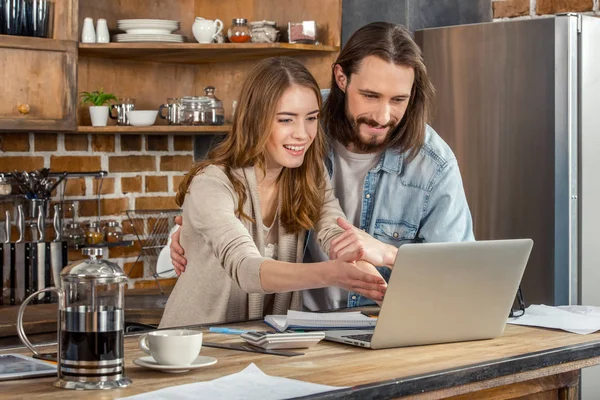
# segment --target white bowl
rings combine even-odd
[[[130,111],[127,111],[127,117],[131,126],[152,126],[155,122],[158,112],[157,110],[134,110]]]

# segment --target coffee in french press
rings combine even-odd
[[[131,384],[131,380],[125,377],[124,364],[124,286],[128,278],[119,266],[109,261],[96,258],[102,255],[102,248],[86,248],[82,250],[91,259],[78,261],[64,268],[60,274],[61,286],[41,290],[29,296],[21,306],[18,316],[17,329],[22,342],[38,357],[39,354],[26,337],[23,329],[22,318],[25,307],[37,294],[49,291],[56,291],[59,297],[58,342],[58,379],[53,386],[69,389],[105,389],[125,387]]]

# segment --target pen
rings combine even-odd
[[[209,332],[215,333],[232,334],[241,334],[249,332],[248,330],[244,330],[228,328],[224,327],[209,327]]]

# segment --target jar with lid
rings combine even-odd
[[[100,230],[100,225],[97,221],[92,221],[86,224],[85,237],[86,238],[85,243],[91,245],[103,243],[104,235]]]
[[[80,246],[85,244],[86,240],[85,232],[80,226],[79,224],[75,223],[67,223],[64,230],[62,235],[63,239],[67,242],[68,246],[72,248],[76,248]]]
[[[248,23],[247,19],[243,18],[232,19],[232,24],[228,31],[228,38],[231,43],[241,43],[250,42],[252,36],[250,27]]]
[[[181,123],[185,125],[207,125],[207,121],[208,117],[211,113],[210,105],[211,101],[209,98],[205,97],[190,96],[186,96],[181,99]]]
[[[122,241],[123,234],[119,226],[119,222],[115,221],[109,221],[104,228],[104,239],[106,243],[117,243]]]
[[[210,100],[209,106],[210,108],[210,112],[207,116],[207,125],[223,125],[225,121],[224,113],[223,102],[215,96],[216,87],[210,86],[204,87],[205,97]]]

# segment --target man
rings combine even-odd
[[[380,22],[369,24],[355,32],[341,51],[333,67],[331,89],[323,108],[323,123],[328,136],[331,140],[331,151],[325,162],[332,179],[335,194],[351,225],[342,220],[338,223],[347,231],[332,244],[332,258],[348,250],[348,242],[370,241],[373,237],[387,244],[392,250],[377,270],[388,280],[397,249],[402,244],[412,242],[450,242],[474,240],[471,219],[456,158],[448,146],[427,123],[430,113],[434,89],[429,81],[420,50],[403,26]],[[333,309],[368,304],[370,300],[338,288],[305,290],[303,297],[304,307],[309,310]],[[319,248],[313,235],[309,235],[305,257],[305,262],[316,262],[328,258]],[[186,262],[176,233],[171,246],[171,256],[176,270],[183,271]]]

